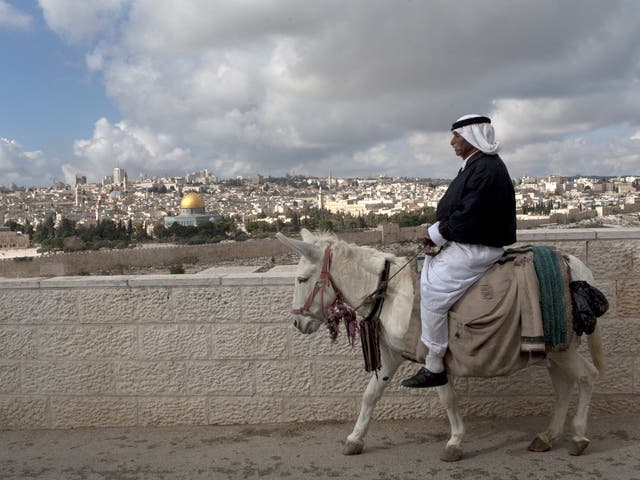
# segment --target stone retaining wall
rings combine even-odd
[[[306,337],[292,327],[289,312],[291,300],[294,267],[277,267],[267,273],[249,273],[254,267],[226,267],[192,275],[109,276],[0,279],[0,429],[9,429],[226,424],[300,422],[316,420],[354,420],[369,374],[363,371],[360,349],[349,348],[343,335],[333,345],[323,330]],[[612,308],[599,322],[604,335],[608,372],[596,387],[592,408],[594,414],[640,413],[640,230],[519,231],[519,243],[549,243],[584,260],[594,272],[598,286],[607,296]],[[466,414],[495,416],[546,415],[552,405],[551,386],[544,368],[532,367],[507,378],[455,380]],[[417,365],[407,363],[402,367],[376,411],[376,417],[390,419],[444,416],[434,392],[406,390],[399,386],[399,380],[413,373]]]

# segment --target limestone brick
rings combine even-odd
[[[137,406],[135,398],[117,397],[52,397],[51,404],[52,428],[102,427],[128,427],[137,425]]]
[[[188,394],[193,395],[252,395],[255,391],[255,371],[253,366],[243,361],[228,361],[206,362],[193,362],[189,364],[187,374],[186,389]]]
[[[287,357],[287,349],[289,341],[288,327],[276,325],[270,326],[266,325],[250,326],[242,324],[239,325],[216,325],[212,327],[212,350],[211,357],[215,359],[222,359],[229,358],[234,359],[243,358],[248,359],[283,358]]]
[[[622,318],[607,318],[603,317],[598,320],[599,330],[602,336],[605,359],[605,365],[609,363],[609,357],[612,355],[621,355],[628,354],[635,355],[640,354],[640,313],[638,318],[620,319]],[[587,342],[585,337],[582,342],[586,349]]]
[[[459,402],[461,413],[465,416],[504,417],[533,416],[548,416],[552,410],[553,400],[551,396],[547,396],[527,395],[529,396],[506,396],[502,397],[498,396],[486,397],[475,396],[471,397],[467,396],[463,396],[459,398]]]
[[[485,378],[468,378],[469,389],[468,394],[471,396],[479,395],[478,396],[501,395],[510,396],[537,394],[536,395],[544,394],[553,395],[553,390],[547,368],[543,364],[540,366],[533,366],[516,372],[508,376]]]
[[[616,301],[616,313],[618,317],[625,318],[633,317],[640,318],[640,295],[638,295],[640,284],[640,278],[636,279],[630,279],[620,280],[617,282]]]
[[[640,254],[640,240],[608,240],[592,241],[588,242],[588,265],[595,277],[612,278],[629,275],[634,273],[634,266],[638,261]]]
[[[138,323],[143,319],[159,322],[171,316],[167,308],[168,289],[145,289],[119,288],[99,289],[87,288],[77,290],[80,315],[83,323],[114,324],[129,324]]]
[[[134,358],[137,354],[137,334],[136,327],[130,326],[60,326],[51,327],[47,326],[40,329],[38,339],[38,358],[101,359],[121,359]]]
[[[338,337],[335,342],[331,341],[326,328],[322,327],[316,332],[312,334],[304,334],[300,332],[291,325],[291,357],[304,358],[332,357],[341,356],[348,358],[353,356],[354,352],[361,352],[361,348],[359,344],[354,347],[349,346],[344,330],[341,326],[341,333]]]
[[[591,416],[625,415],[635,415],[640,414],[640,395],[610,395],[596,394],[591,400],[589,412]]]
[[[0,364],[0,394],[7,394],[18,393],[20,388],[20,369],[19,364]]]
[[[633,393],[634,372],[634,364],[635,360],[633,357],[625,355],[613,355],[606,358],[606,364],[610,367],[605,369],[604,375],[597,379],[594,386],[594,392],[598,393],[617,394],[629,394]]]
[[[36,324],[59,323],[78,323],[78,311],[76,297],[73,290],[63,289],[30,289],[8,290],[2,289],[0,293],[0,324]]]
[[[264,397],[246,397],[232,396],[228,397],[209,397],[208,424],[219,425],[246,424],[271,423],[277,423],[291,420],[285,420],[283,416],[284,402],[282,398]]]
[[[95,395],[100,394],[109,394],[113,392],[113,366],[107,363],[89,362],[52,362],[40,362],[28,363],[23,366],[22,381],[22,393],[41,394]]]
[[[50,427],[48,399],[40,397],[16,396],[8,396],[0,395],[0,430],[29,429],[38,429]]]
[[[115,367],[115,387],[117,395],[180,395],[185,393],[186,389],[186,375],[187,367],[184,362],[123,362]]]
[[[34,327],[6,326],[0,326],[0,359],[9,360],[13,360],[35,358],[37,354],[35,329]]]
[[[261,323],[265,322],[272,323],[289,323],[291,316],[290,312],[293,290],[290,286],[265,286],[250,288],[246,287],[242,288],[241,304],[242,306],[242,316],[239,321]]]
[[[207,406],[206,399],[202,398],[141,398],[138,402],[138,424],[142,426],[161,426],[184,425],[205,425],[208,423],[207,416]]]
[[[174,360],[197,359],[205,359],[209,357],[211,327],[207,325],[153,325],[140,327],[140,358],[146,360]]]
[[[188,320],[189,323],[208,323],[231,322],[236,323],[242,320],[240,298],[240,287],[213,287],[209,288],[172,288],[171,300],[172,308],[177,318]]]
[[[388,395],[382,397],[376,406],[374,413],[374,420],[395,420],[411,418],[430,418],[432,415],[432,401],[430,397],[425,395],[410,397],[401,397]],[[353,418],[355,423],[356,417]]]
[[[312,397],[286,398],[282,421],[287,422],[331,421],[355,421],[357,414],[356,400],[353,398],[322,396],[324,397]]]
[[[313,395],[323,395],[327,394],[332,395],[340,394],[361,395],[364,391],[370,380],[372,373],[365,371],[363,361],[358,358],[343,361],[337,360],[332,361],[322,360],[312,363],[313,384],[311,390]]]
[[[283,362],[262,362],[257,365],[256,370],[256,383],[257,393],[270,395],[277,394],[307,395],[310,393],[311,381],[311,364],[308,362],[296,362],[287,361]]]

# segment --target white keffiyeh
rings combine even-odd
[[[493,126],[489,123],[474,123],[451,130],[458,133],[473,146],[484,153],[492,155],[497,153],[499,149],[499,142],[495,141],[495,132]],[[475,118],[482,119],[487,119],[479,115],[472,114],[470,115],[465,115],[459,118],[456,123],[461,121]]]

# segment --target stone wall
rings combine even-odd
[[[355,420],[361,396],[370,375],[363,371],[360,349],[348,347],[344,335],[333,345],[323,329],[310,337],[301,334],[291,325],[289,312],[295,267],[282,266],[265,273],[250,273],[255,267],[224,267],[193,275],[108,276],[0,279],[0,429],[70,428],[88,426],[150,426],[300,422],[322,420]],[[549,243],[586,261],[611,304],[610,311],[600,319],[609,369],[594,391],[592,414],[640,414],[640,230],[519,231],[519,243]],[[506,378],[455,380],[465,414],[495,416],[546,415],[552,405],[551,385],[543,367],[533,367]],[[416,364],[404,364],[376,410],[377,419],[436,417],[445,415],[434,392],[403,389],[398,382],[415,371]]]

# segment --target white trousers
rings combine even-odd
[[[436,256],[426,256],[422,269],[420,289],[421,297],[421,317],[422,329],[421,340],[429,350],[429,356],[434,355],[443,359],[448,346],[448,311],[470,286],[478,280],[503,254],[503,248],[448,242]]]

